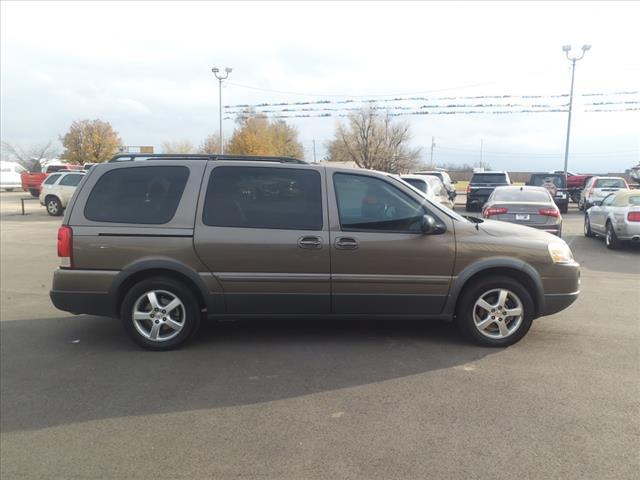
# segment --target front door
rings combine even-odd
[[[333,172],[328,171],[327,181],[330,201],[332,286],[332,309],[333,313],[394,314],[436,314],[442,311],[448,294],[455,257],[455,237],[452,220],[438,209],[430,208],[415,194],[405,191],[391,179],[376,174]],[[425,213],[432,214],[447,230],[442,234],[424,235],[421,231],[421,221]]]
[[[324,168],[296,165],[240,165],[236,162],[215,161],[207,167],[196,220],[195,244],[196,252],[223,287],[227,313],[235,314],[322,314],[330,312],[330,282],[329,237],[324,185]]]

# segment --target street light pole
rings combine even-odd
[[[567,130],[565,147],[564,168],[565,186],[567,183],[568,157],[569,151],[570,133],[572,114],[573,92],[574,86],[575,70],[576,62],[582,59],[587,51],[592,47],[586,44],[581,47],[582,52],[580,56],[570,57],[571,45],[564,45],[562,48],[565,53],[567,58],[572,64],[572,69],[569,104]]]
[[[222,84],[223,80],[227,79],[229,75],[232,71],[232,68],[226,67],[225,70],[225,75],[219,74],[220,70],[218,67],[213,67],[212,71],[219,82],[219,134],[220,150],[221,154],[224,154],[224,143],[223,139],[222,118]]]

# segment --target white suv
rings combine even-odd
[[[60,216],[63,212],[80,182],[85,175],[84,172],[61,172],[48,175],[42,185],[41,192],[39,198],[41,205],[45,206],[49,215],[56,216]]]
[[[585,211],[594,205],[595,202],[600,202],[611,193],[621,190],[629,190],[629,187],[625,179],[621,177],[599,177],[595,176],[588,179],[581,194],[579,202],[579,209]]]

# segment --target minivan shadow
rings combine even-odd
[[[1,322],[1,428],[3,432],[43,428],[99,419],[186,411],[264,402],[367,384],[472,362],[496,350],[474,346],[462,339],[452,325],[444,322],[394,321],[283,321],[261,320],[204,325],[197,338],[181,350],[166,352],[150,352],[140,349],[126,338],[118,320],[87,316]]]

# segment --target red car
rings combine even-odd
[[[57,164],[55,165],[50,165],[44,168],[44,171],[40,172],[23,172],[21,175],[21,181],[22,189],[29,192],[34,197],[39,197],[42,183],[49,174],[63,170],[82,170],[82,165],[75,165]]]

